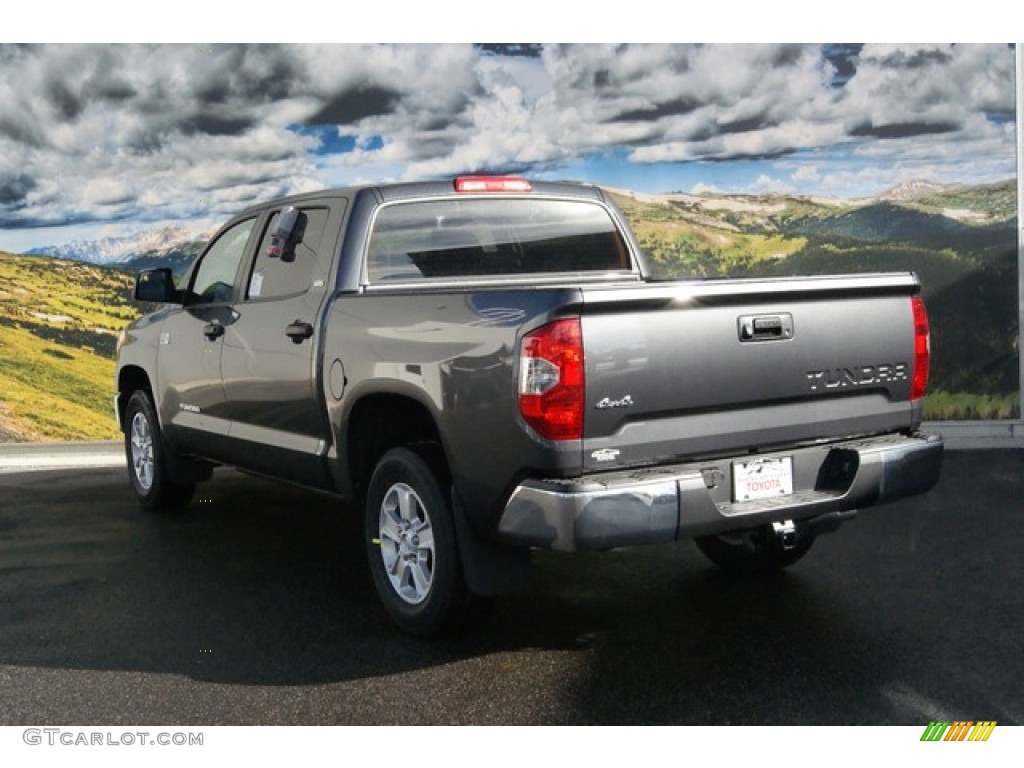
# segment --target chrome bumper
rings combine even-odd
[[[938,481],[944,445],[939,435],[920,433],[910,436],[886,436],[845,441],[763,455],[793,458],[795,492],[766,500],[731,502],[731,459],[598,474],[567,480],[528,480],[515,488],[498,523],[501,539],[514,543],[559,550],[603,549],[714,534],[785,520],[799,521],[880,504],[926,492]],[[749,461],[751,455],[734,458]]]

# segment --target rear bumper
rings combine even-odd
[[[720,533],[785,520],[806,521],[835,513],[882,504],[929,491],[939,479],[944,444],[938,435],[921,433],[910,436],[896,435],[859,439],[765,455],[793,457],[794,493],[765,500],[731,502],[731,461],[727,459],[597,474],[569,480],[529,480],[516,487],[499,521],[499,535],[507,542],[558,550],[598,549],[659,542]]]

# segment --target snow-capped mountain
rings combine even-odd
[[[180,226],[169,226],[160,229],[123,237],[106,238],[92,241],[73,241],[57,246],[47,246],[31,249],[25,253],[32,255],[39,255],[103,265],[118,265],[125,264],[140,256],[148,254],[158,254],[182,248],[190,244],[207,241],[208,236]]]
[[[934,194],[948,191],[962,185],[954,184],[944,184],[920,180],[911,180],[886,189],[876,195],[874,199],[891,202],[904,202],[914,200]]]

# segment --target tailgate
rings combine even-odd
[[[634,287],[584,289],[582,323],[586,371],[586,406],[584,432],[584,465],[588,470],[676,461],[684,458],[752,452],[803,442],[910,429],[919,418],[919,406],[910,402],[914,360],[914,325],[910,298],[919,292],[918,280],[911,274],[894,274],[656,284]]]

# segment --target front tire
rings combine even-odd
[[[366,498],[365,517],[369,566],[377,592],[389,616],[401,629],[416,636],[427,637],[441,634],[464,609],[467,594],[458,554],[453,518],[443,471],[438,449],[396,448],[381,457],[373,473]]]
[[[807,554],[814,541],[814,536],[806,533],[800,535],[793,548],[784,549],[770,524],[753,529],[726,534],[696,538],[695,542],[703,554],[716,565],[727,572],[742,575],[761,574],[782,569],[794,564]]]
[[[167,471],[167,456],[161,430],[149,394],[141,389],[132,393],[125,408],[125,452],[132,486],[139,503],[147,509],[164,511],[178,509],[188,504],[194,492],[194,483],[174,482]]]

